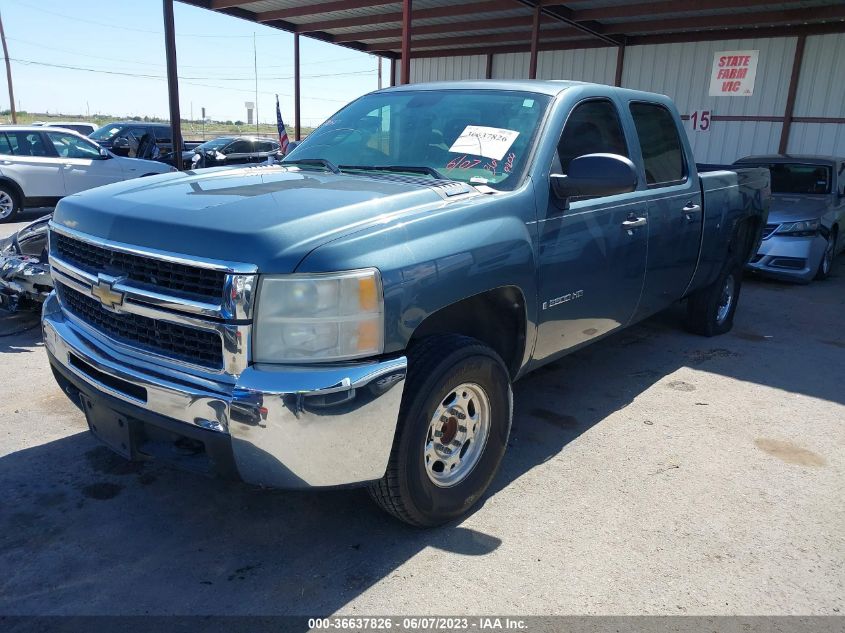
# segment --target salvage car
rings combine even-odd
[[[845,240],[840,236],[845,223],[845,158],[791,155],[751,156],[735,161],[737,166],[760,166],[770,169],[773,196],[769,219],[764,231],[761,247],[748,266],[751,271],[782,280],[803,283],[826,278],[830,275],[835,257],[845,249]]]
[[[139,177],[175,171],[173,168],[158,162],[118,157],[85,137],[70,130],[33,126],[5,126],[0,129],[0,223],[13,221],[24,207],[53,206],[61,197],[103,185]]]
[[[482,81],[407,85],[370,93],[341,109],[276,165],[210,169],[155,177],[142,184],[117,184],[66,198],[57,207],[50,228],[50,258],[55,290],[44,304],[42,324],[49,362],[62,389],[84,413],[94,436],[128,459],[155,459],[268,487],[297,488],[367,485],[373,499],[390,514],[413,525],[434,526],[464,515],[483,497],[506,451],[512,418],[515,379],[684,300],[689,330],[708,337],[730,331],[740,295],[742,268],[758,247],[769,206],[769,171],[755,167],[699,173],[673,101],[662,95],[580,82]]]
[[[48,260],[47,239],[48,226],[51,216],[47,215],[28,225],[9,237],[0,239],[0,311],[15,312],[19,309],[38,309],[53,289]]]

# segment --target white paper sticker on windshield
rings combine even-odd
[[[448,150],[454,153],[464,153],[476,156],[482,156],[496,160],[501,160],[519,135],[518,131],[481,126],[468,125]]]

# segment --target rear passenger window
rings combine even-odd
[[[4,133],[0,133],[0,154],[5,155],[12,155],[13,153],[11,146],[8,139]]]
[[[12,155],[20,156],[47,157],[49,153],[40,133],[30,132],[5,132],[6,141],[10,147]]]
[[[633,103],[630,107],[639,139],[644,163],[646,179],[649,186],[654,187],[665,186],[682,182],[685,177],[684,153],[675,122],[670,112],[664,107],[656,104],[640,103]]]
[[[568,118],[558,145],[558,156],[563,174],[568,173],[569,165],[573,159],[587,154],[600,153],[610,153],[628,157],[628,152],[621,124],[615,106],[608,100],[595,100],[583,103],[575,108]]]

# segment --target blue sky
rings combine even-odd
[[[71,114],[104,113],[122,117],[136,115],[168,117],[161,0],[73,0],[3,0],[2,15],[9,48],[16,100],[25,111]],[[293,124],[293,36],[285,32],[176,2],[174,3],[182,117],[199,119],[201,106],[213,120],[246,120],[244,101],[255,101],[255,76],[253,62],[253,32],[255,36],[258,62],[258,114],[261,122],[275,122],[275,93],[279,94],[283,117],[288,124]],[[377,58],[363,53],[301,37],[302,125],[318,124],[348,101],[377,88]],[[0,109],[9,108],[5,81],[0,94]],[[388,82],[389,63],[385,60],[383,72],[385,86]],[[42,64],[78,67],[92,70],[59,68]]]

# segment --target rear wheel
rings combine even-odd
[[[0,223],[9,222],[13,220],[19,213],[20,209],[20,202],[16,193],[8,185],[0,185]]]
[[[493,350],[474,339],[453,335],[426,338],[409,355],[409,369],[397,430],[385,476],[370,486],[370,494],[377,504],[400,520],[419,526],[435,526],[459,517],[467,512],[481,497],[494,477],[506,448],[512,417],[512,395],[509,376],[503,362]]]
[[[828,278],[832,269],[838,242],[838,232],[834,227],[827,239],[827,244],[816,274],[815,277],[816,280],[822,280]]]
[[[697,291],[689,297],[687,308],[687,327],[691,332],[708,337],[723,334],[731,330],[740,293],[741,285],[742,266],[735,257],[731,256],[719,276],[713,284]]]

